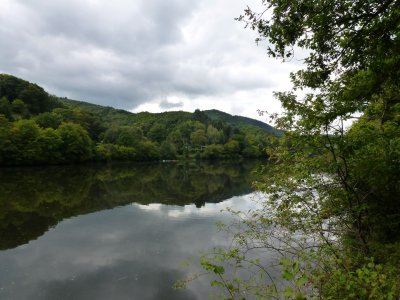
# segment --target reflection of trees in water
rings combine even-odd
[[[237,164],[222,163],[174,164],[156,164],[148,165],[118,164],[94,166],[78,166],[35,168],[26,168],[4,169],[0,170],[0,249],[9,249],[25,243],[40,236],[50,228],[65,218],[110,208],[134,202],[141,204],[160,203],[168,205],[185,205],[194,203],[198,208],[208,202],[219,202],[251,191],[252,172],[259,166],[259,162],[250,161]]]

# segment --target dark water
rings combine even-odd
[[[221,163],[135,165],[131,164],[88,166],[7,169],[0,169],[0,299],[206,299],[209,292],[208,279],[198,280],[187,289],[175,291],[171,287],[174,282],[192,270],[181,267],[181,261],[198,257],[199,251],[226,244],[230,241],[224,234],[217,231],[215,221],[229,222],[230,215],[219,211],[226,206],[243,210],[250,205],[252,173],[260,164],[255,161],[235,164]]]

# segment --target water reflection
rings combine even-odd
[[[207,296],[208,282],[198,282],[189,290],[176,292],[171,289],[172,283],[185,272],[177,267],[182,260],[195,255],[201,250],[227,242],[222,234],[216,232],[214,224],[216,220],[227,220],[230,216],[219,213],[220,208],[227,205],[240,206],[249,200],[247,194],[251,192],[252,172],[259,164],[249,162],[244,164],[147,165],[142,166],[127,164],[107,166],[63,167],[40,169],[5,169],[0,172],[0,248],[5,250],[0,252],[0,299],[11,299],[191,299],[202,299]],[[227,199],[231,199],[223,203],[217,203]]]

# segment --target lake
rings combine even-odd
[[[245,210],[252,206],[253,191],[251,185],[255,171],[260,167],[260,162],[249,161],[238,163],[173,163],[141,165],[125,163],[115,164],[0,169],[0,299],[206,299],[210,293],[209,279],[201,278],[184,290],[172,290],[173,283],[194,270],[180,266],[183,261],[198,258],[200,251],[229,244],[229,238],[222,232],[218,232],[215,221],[229,222],[232,216],[220,210],[226,207]]]

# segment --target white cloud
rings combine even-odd
[[[233,207],[237,210],[246,212],[252,209],[260,208],[260,199],[264,199],[265,195],[259,192],[254,192],[249,194],[241,196],[235,196],[227,200],[217,203],[207,203],[203,206],[199,208],[193,204],[182,206],[166,206],[156,203],[145,205],[135,203],[131,204],[136,208],[154,213],[158,215],[164,215],[169,218],[175,219],[194,218],[213,216],[222,212],[225,216],[231,216],[231,214],[225,210]]]
[[[201,0],[194,2],[182,0],[161,1],[129,0],[116,0],[111,2],[103,0],[65,0],[41,1],[3,0],[0,4],[0,39],[4,42],[0,48],[0,72],[10,73],[41,85],[53,94],[134,111],[146,110],[155,112],[170,109],[188,110],[217,108],[229,113],[258,118],[257,109],[279,111],[279,104],[272,97],[273,90],[287,90],[289,86],[288,73],[301,65],[296,60],[286,64],[267,58],[265,47],[257,47],[254,42],[255,33],[244,29],[242,24],[234,20],[247,5],[258,6],[259,0]]]

